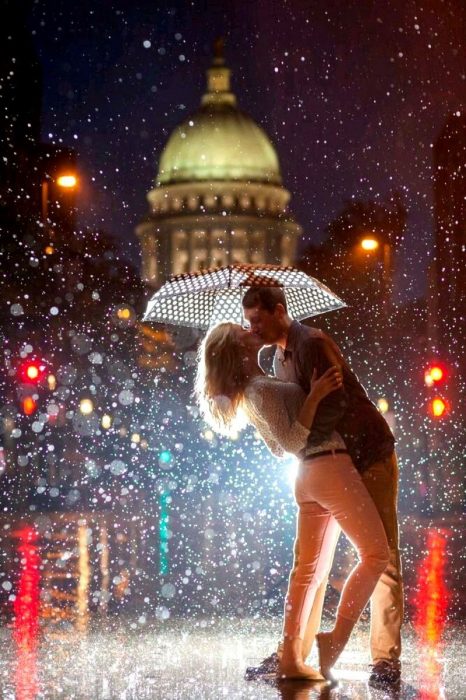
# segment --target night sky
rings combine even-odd
[[[205,69],[210,65],[213,40],[225,35],[227,64],[233,69],[232,85],[240,106],[264,127],[278,151],[285,186],[292,191],[292,210],[304,229],[305,241],[316,243],[324,239],[326,225],[350,198],[382,198],[394,190],[403,191],[409,211],[408,229],[398,258],[398,298],[404,299],[423,294],[433,230],[432,199],[432,144],[450,111],[466,109],[466,3],[462,0],[394,0],[383,2],[360,0],[290,0],[156,1],[71,2],[59,0],[35,0],[29,23],[43,69],[44,90],[42,132],[44,140],[74,147],[78,152],[82,183],[79,201],[81,224],[104,229],[121,239],[124,253],[138,260],[138,244],[133,233],[136,222],[148,211],[145,196],[155,176],[159,154],[173,128],[198,106],[205,84]]]

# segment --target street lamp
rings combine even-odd
[[[54,178],[47,176],[41,181],[41,214],[44,230],[47,231],[48,217],[49,210],[50,190],[51,183],[62,190],[69,191],[75,190],[78,184],[78,179],[75,174],[69,172],[63,173]]]
[[[77,185],[77,177],[73,174],[64,174],[59,176],[56,180],[56,184],[60,187],[66,189],[74,189]]]
[[[377,269],[376,291],[381,303],[379,329],[379,338],[387,352],[392,344],[391,300],[393,272],[392,265],[392,245],[386,241],[386,237],[382,234],[370,230],[363,233],[358,242],[359,253],[382,264],[381,274]],[[395,414],[389,407],[387,398],[383,397],[379,404],[379,408],[393,431],[395,427]],[[385,391],[390,392],[384,381]]]
[[[363,250],[368,251],[372,251],[378,249],[379,245],[379,243],[377,239],[372,237],[367,237],[362,239],[360,244]]]
[[[382,279],[383,283],[383,303],[385,308],[385,312],[388,320],[391,302],[391,292],[393,271],[392,268],[392,247],[390,243],[382,241],[375,234],[369,233],[360,238],[359,247],[367,254],[377,253],[382,261],[383,267]]]

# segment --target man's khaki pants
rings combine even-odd
[[[370,648],[373,663],[383,659],[391,661],[398,665],[401,652],[401,627],[403,616],[403,596],[397,515],[398,467],[395,452],[390,457],[372,464],[362,475],[362,479],[374,502],[384,525],[390,551],[390,562],[378,582],[370,601],[371,614],[370,637]],[[329,562],[327,573],[317,591],[305,633],[303,646],[304,658],[310,653],[315,636],[319,629],[328,578],[339,533],[337,533]],[[299,554],[299,542],[295,541],[294,565],[290,576],[293,576]]]

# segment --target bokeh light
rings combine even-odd
[[[94,409],[94,405],[92,401],[92,400],[85,398],[80,401],[79,405],[79,409],[82,414],[86,416],[91,414],[92,413]]]

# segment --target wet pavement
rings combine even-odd
[[[176,621],[147,620],[142,617],[127,619],[109,617],[100,621],[94,620],[80,630],[73,626],[61,629],[45,627],[32,636],[20,638],[13,627],[3,626],[0,630],[0,684],[2,700],[26,700],[52,698],[109,700],[116,697],[127,700],[153,698],[166,700],[185,699],[256,698],[288,700],[313,700],[317,698],[382,700],[386,698],[430,700],[464,700],[466,696],[466,654],[464,642],[466,628],[459,623],[443,625],[441,638],[434,627],[419,629],[407,624],[404,631],[403,681],[398,691],[389,693],[371,689],[367,686],[368,672],[368,624],[360,624],[336,667],[339,686],[332,689],[326,685],[292,681],[284,683],[243,680],[245,666],[254,664],[273,650],[280,631],[280,620],[225,619]]]

